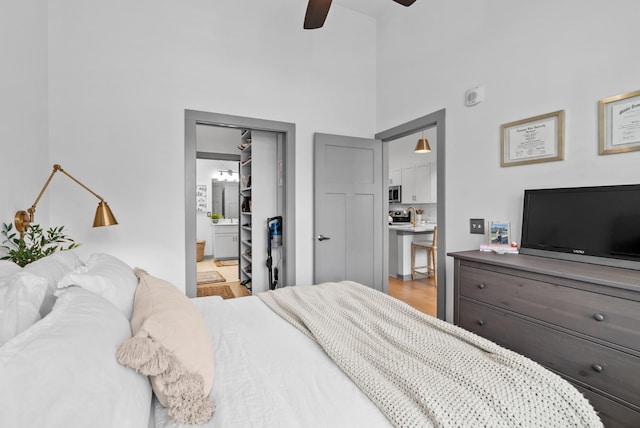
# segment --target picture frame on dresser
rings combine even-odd
[[[601,99],[598,104],[599,118],[599,154],[601,155],[630,152],[640,150],[640,90]]]
[[[510,245],[512,235],[511,230],[510,221],[490,221],[489,234],[489,245]]]

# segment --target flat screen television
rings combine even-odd
[[[640,185],[626,185],[525,190],[524,207],[520,253],[605,265],[629,268],[640,270]]]

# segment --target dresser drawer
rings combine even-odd
[[[601,395],[574,384],[575,387],[586,397],[597,412],[603,423],[606,428],[621,428],[640,427],[640,412],[634,410],[607,398]]]
[[[459,321],[460,326],[477,334],[524,355],[557,372],[606,392],[636,406],[640,406],[640,358],[529,321],[500,310],[494,309],[460,298]]]
[[[632,349],[640,350],[640,302],[628,300],[542,281],[462,265],[460,269],[460,295],[491,304],[594,337]]]

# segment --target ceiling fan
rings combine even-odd
[[[328,14],[332,1],[333,0],[309,0],[307,7],[304,24],[304,29],[316,29],[322,27]],[[395,2],[407,7],[413,4],[416,0],[393,0]]]

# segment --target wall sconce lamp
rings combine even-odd
[[[110,208],[104,199],[68,173],[58,164],[53,164],[53,170],[36,199],[32,206],[25,211],[23,210],[17,212],[15,216],[14,222],[16,229],[22,236],[27,227],[34,221],[34,214],[36,210],[36,206],[44,193],[56,172],[61,172],[88,191],[100,200],[96,212],[93,225],[95,227],[114,225],[118,224]]]
[[[422,137],[418,142],[414,150],[414,153],[427,153],[431,152],[431,149],[428,141],[424,136],[424,129],[422,132]]]

